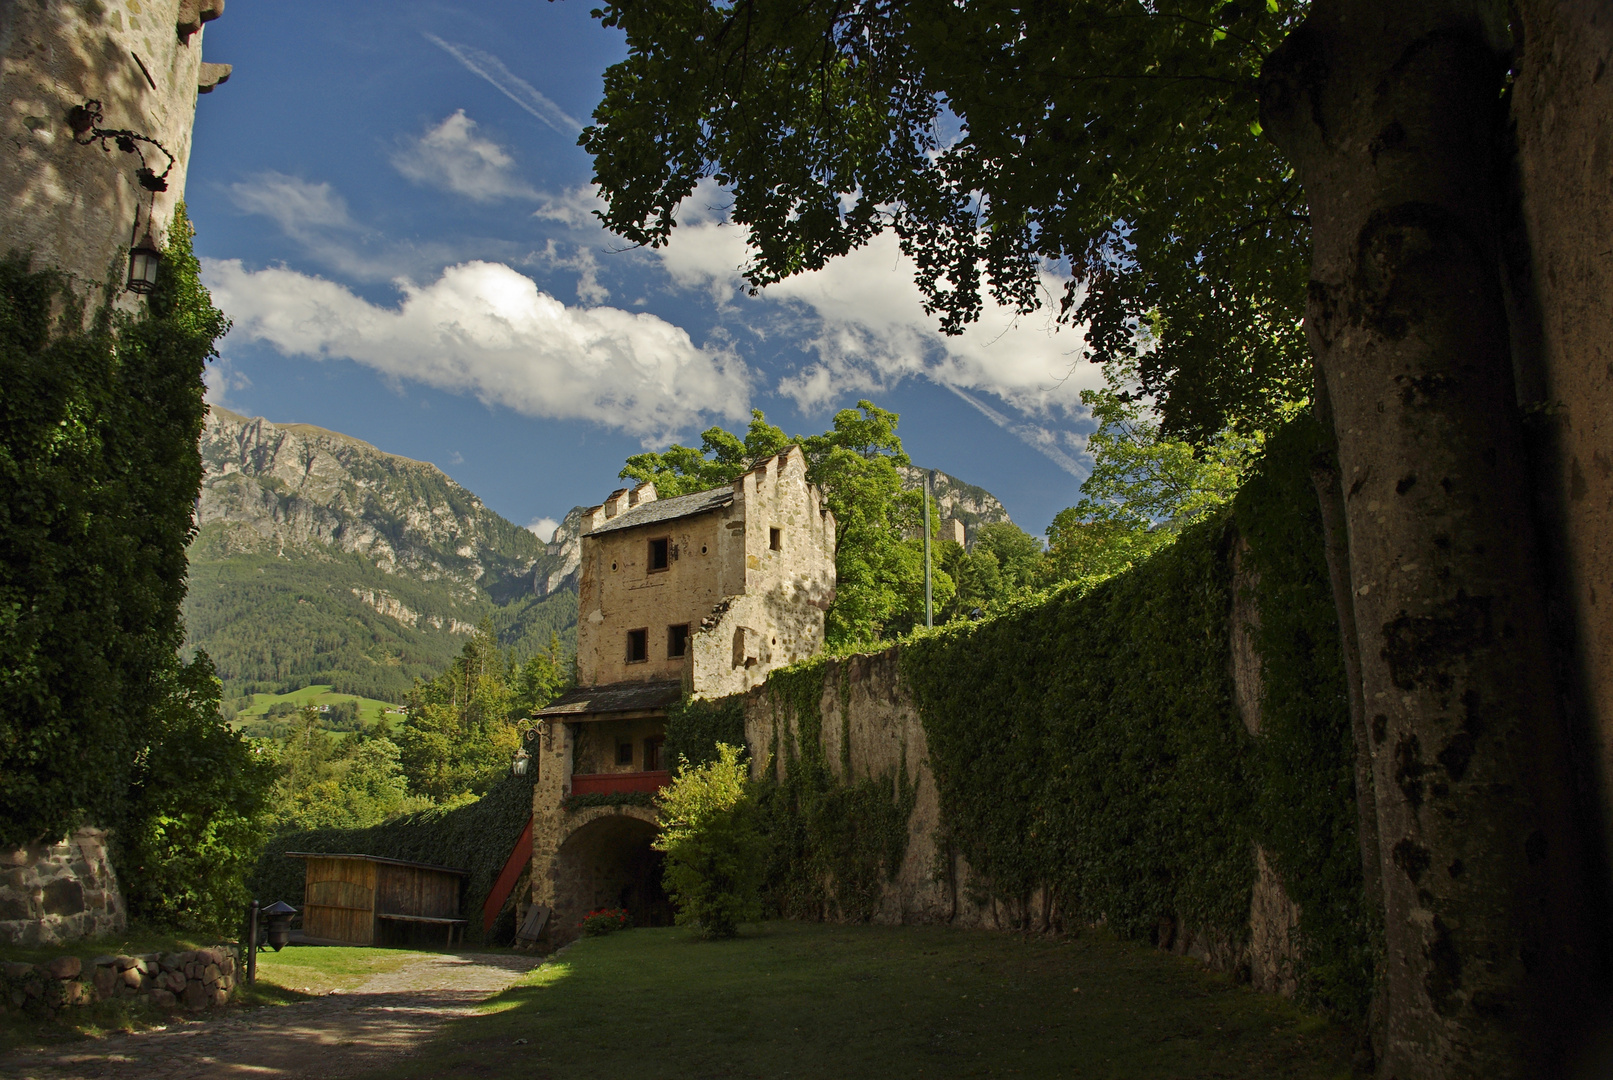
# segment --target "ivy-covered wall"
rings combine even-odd
[[[1073,588],[1038,597],[991,619],[937,629],[883,654],[811,661],[773,674],[766,685],[737,700],[775,850],[769,893],[780,912],[797,916],[1045,927],[1102,921],[1124,936],[1145,938],[1233,970],[1273,973],[1268,984],[1347,1017],[1363,1015],[1373,984],[1375,930],[1364,903],[1355,833],[1350,734],[1337,634],[1308,471],[1323,442],[1305,416],[1280,433],[1231,512],[1186,531],[1175,545],[1084,594]],[[668,741],[696,761],[736,728],[732,701],[694,703],[669,720]],[[1238,610],[1260,613],[1234,635],[1234,587],[1249,591]],[[1245,698],[1259,704],[1248,725],[1236,707],[1235,666]],[[1253,645],[1255,659],[1234,665],[1234,636]]]
[[[365,854],[459,868],[469,870],[462,898],[461,917],[467,919],[466,942],[508,942],[514,936],[513,907],[509,902],[490,933],[483,934],[482,908],[490,889],[503,868],[532,811],[532,784],[530,778],[509,776],[498,782],[479,800],[451,809],[435,809],[407,815],[374,827],[362,829],[321,829],[278,834],[269,841],[248,884],[252,896],[266,904],[282,899],[301,910],[304,893],[304,862],[284,856],[286,851]],[[518,889],[511,895],[519,901],[522,892]]]

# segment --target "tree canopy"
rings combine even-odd
[[[1257,82],[1264,59],[1298,22],[1306,6],[1298,0],[1240,3],[1194,0],[1168,7],[1115,0],[1065,5],[909,0],[892,3],[698,1],[684,5],[606,3],[600,19],[626,33],[629,56],[606,72],[604,97],[580,142],[594,155],[607,226],[638,244],[667,243],[681,202],[709,177],[731,192],[730,218],[748,229],[753,258],[744,273],[755,288],[822,265],[890,228],[916,263],[918,283],[943,329],[955,332],[979,315],[986,297],[1025,311],[1053,298],[1040,295],[1042,269],[1069,271],[1060,314],[1083,324],[1093,360],[1134,359],[1145,389],[1159,393],[1167,429],[1203,441],[1229,424],[1271,428],[1273,410],[1310,392],[1309,360],[1299,327],[1309,258],[1307,208],[1293,171],[1261,131]]]

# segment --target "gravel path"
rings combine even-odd
[[[224,1018],[176,1024],[168,1029],[69,1044],[47,1050],[0,1057],[0,1075],[10,1080],[218,1080],[225,1077],[282,1080],[346,1077],[381,1067],[390,1059],[408,1055],[452,1019],[470,1013],[475,1004],[500,991],[538,963],[535,958],[509,954],[433,954],[390,973],[375,976],[356,989],[293,1005],[263,1007]]]

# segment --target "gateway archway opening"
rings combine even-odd
[[[572,833],[558,850],[556,870],[556,914],[561,926],[571,933],[580,919],[589,912],[601,908],[625,908],[637,926],[665,926],[673,923],[673,909],[662,886],[663,854],[650,847],[655,835],[654,825],[634,817],[614,815],[592,821]]]

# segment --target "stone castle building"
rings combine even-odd
[[[816,486],[807,482],[805,456],[793,445],[722,488],[661,500],[651,483],[617,491],[582,517],[579,598],[577,688],[540,711],[528,768],[535,768],[532,840],[532,903],[552,909],[549,940],[573,938],[579,917],[596,907],[626,907],[641,921],[656,921],[665,915],[658,859],[649,846],[654,834],[654,810],[631,799],[657,790],[670,778],[664,745],[667,709],[684,695],[715,698],[760,686],[770,670],[816,654],[823,647],[824,617],[835,593],[835,522]]]
[[[203,62],[203,24],[222,15],[225,0],[0,0],[0,140],[0,184],[8,195],[0,209],[0,251],[32,251],[35,267],[55,267],[70,275],[76,290],[94,307],[107,299],[124,300],[130,248],[149,230],[159,249],[184,189],[197,97],[228,79],[231,65]],[[101,129],[134,132],[152,141],[132,140],[133,153],[120,150],[115,140],[80,142],[91,134],[74,130],[74,109],[98,101]],[[165,190],[151,190],[136,174],[142,165],[160,178]]]

